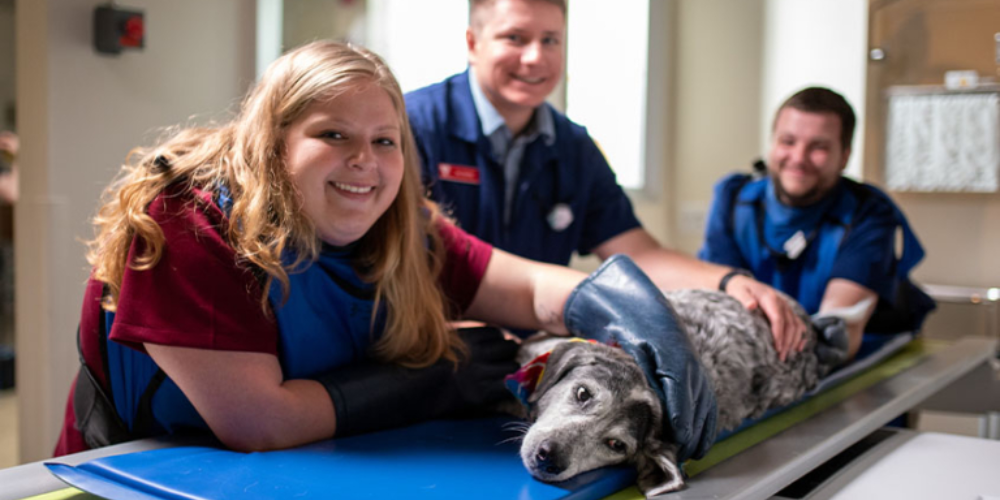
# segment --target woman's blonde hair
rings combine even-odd
[[[179,184],[187,189],[227,185],[233,200],[228,227],[223,235],[241,260],[260,268],[268,275],[263,291],[277,278],[287,296],[289,289],[288,271],[317,259],[321,246],[314,227],[301,208],[301,199],[286,170],[283,160],[285,130],[314,102],[330,99],[361,86],[377,85],[390,96],[400,122],[405,168],[398,196],[358,244],[356,268],[376,289],[376,312],[383,303],[387,312],[385,333],[374,346],[374,354],[381,359],[411,366],[426,366],[443,357],[453,360],[462,343],[447,324],[446,303],[436,282],[441,266],[442,244],[435,228],[441,218],[436,206],[421,197],[419,161],[399,85],[386,64],[377,55],[365,49],[331,41],[317,41],[290,51],[271,64],[256,86],[248,93],[235,119],[221,127],[181,129],[156,147],[132,150],[119,178],[106,190],[95,222],[96,238],[89,242],[88,260],[93,267],[93,276],[109,286],[103,306],[114,311],[126,266],[142,271],[156,265],[163,251],[164,234],[145,209],[167,186]],[[134,237],[145,243],[145,251],[128,261],[128,253]],[[283,266],[281,256],[287,250],[293,250],[298,259]],[[264,292],[261,307],[268,308]]]

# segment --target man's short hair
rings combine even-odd
[[[819,87],[809,87],[797,92],[787,99],[779,108],[775,115],[772,127],[772,131],[776,125],[778,117],[783,109],[790,108],[809,113],[832,113],[839,117],[841,122],[841,138],[842,148],[846,150],[851,147],[856,121],[856,116],[851,106],[843,96],[827,88]]]
[[[498,0],[469,0],[469,26],[478,31],[480,26],[476,19],[475,14],[481,9],[492,6]],[[557,6],[565,17],[567,9],[566,0],[528,0],[548,3]]]

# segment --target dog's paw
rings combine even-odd
[[[637,465],[638,476],[637,485],[640,490],[647,498],[679,490],[685,486],[684,476],[677,463],[675,450],[669,444],[659,446],[650,446],[639,458]]]

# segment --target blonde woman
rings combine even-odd
[[[82,367],[70,395],[57,455],[146,436],[187,431],[210,431],[226,445],[237,450],[275,449],[472,410],[503,397],[502,376],[514,370],[515,345],[495,329],[481,328],[457,333],[449,321],[466,318],[518,327],[568,332],[563,306],[584,275],[561,267],[534,263],[496,250],[456,228],[421,196],[418,162],[399,86],[382,60],[366,50],[332,42],[315,42],[287,53],[274,62],[243,103],[238,117],[221,127],[182,130],[158,146],[136,151],[106,195],[95,221],[96,233],[88,256],[93,268],[82,310],[79,338]],[[601,316],[580,308],[585,319]]]

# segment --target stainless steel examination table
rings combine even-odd
[[[664,496],[669,499],[751,499],[788,498],[838,498],[837,493],[849,493],[849,486],[862,483],[864,472],[893,457],[893,451],[908,450],[907,446],[922,446],[928,439],[908,430],[882,430],[887,423],[933,396],[963,390],[960,379],[995,360],[997,349],[996,340],[976,337],[945,344],[921,340],[914,341],[923,351],[919,357],[896,373],[868,384],[835,401],[818,397],[790,410],[805,416],[782,418],[793,423],[775,430],[758,442],[726,454],[726,441],[720,442],[705,461],[687,464],[692,477],[685,490]],[[49,498],[90,498],[74,490],[69,490],[39,462],[0,471],[0,499],[18,499],[44,494]],[[177,446],[175,441],[153,438],[60,458],[63,463],[75,464],[99,457],[150,449]],[[969,448],[964,454],[986,454],[972,460],[986,462],[995,449],[995,481],[1000,485],[1000,445],[1000,441],[984,441],[988,445]],[[617,500],[637,497],[637,490],[630,488],[608,497]],[[770,419],[757,424],[767,426]],[[475,491],[466,497],[476,498]],[[854,383],[853,378],[842,386]],[[1000,500],[999,486],[995,493]]]

